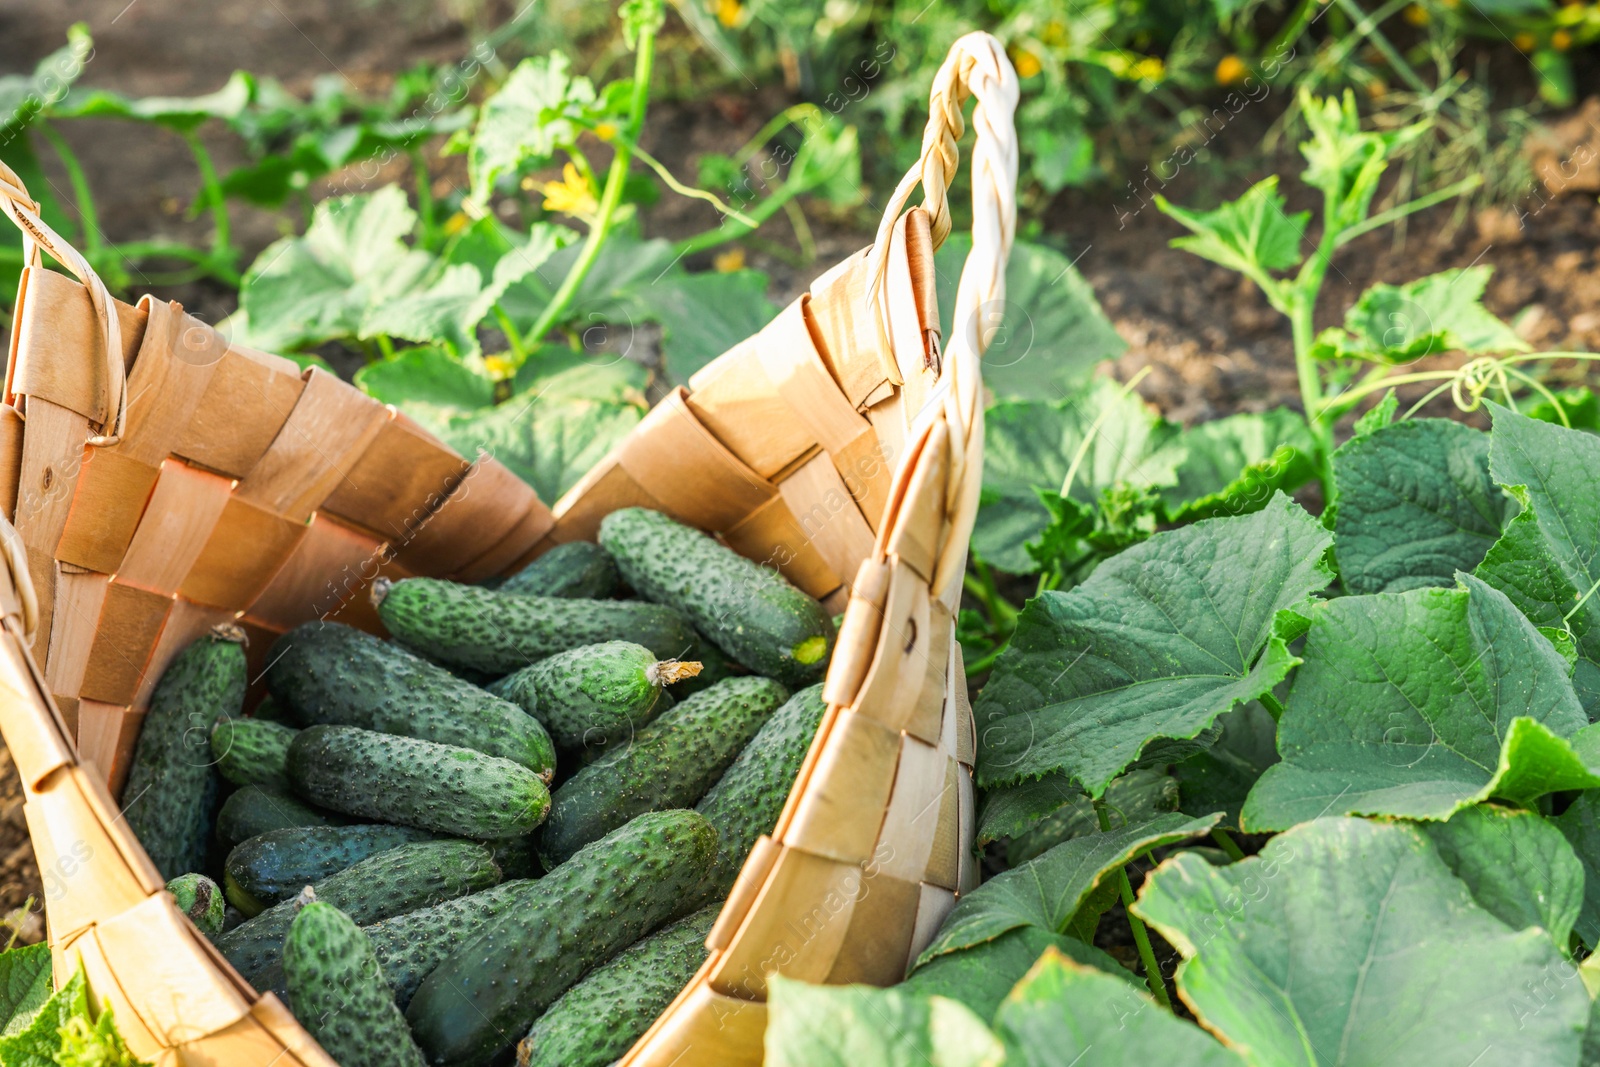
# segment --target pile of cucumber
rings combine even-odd
[[[281,636],[266,658],[267,698],[246,716],[247,670],[240,629],[225,625],[181,653],[157,684],[122,799],[126,817],[182,907],[246,980],[280,995],[341,1067],[502,1064],[579,1067],[612,1063],[638,1038],[704,961],[707,933],[755,840],[772,829],[825,710],[820,687],[836,634],[825,608],[771,570],[654,511],[632,508],[606,517],[597,543],[564,544],[493,588],[420,578],[376,584],[373,593],[390,642],[336,623],[308,623]]]

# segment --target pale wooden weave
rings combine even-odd
[[[847,615],[824,691],[830,706],[775,833],[753,852],[709,940],[712,958],[627,1059],[632,1064],[760,1062],[767,974],[831,982],[894,982],[963,889],[973,886],[972,720],[952,621],[982,465],[978,362],[1000,300],[1014,214],[1016,77],[993,38],[974,34],[958,42],[936,81],[922,160],[897,190],[874,245],[828,272],[763,330],[716,360],[663,402],[552,510],[492,456],[461,457],[407,418],[331,376],[233,343],[174,303],[114,301],[81,257],[45,226],[14,173],[0,165],[0,206],[28,241],[0,419],[0,502],[16,527],[0,525],[9,574],[0,578],[0,728],[21,775],[59,977],[81,958],[96,998],[112,1006],[134,1052],[164,1064],[331,1064],[275,998],[254,993],[180,914],[114,804],[155,680],[177,652],[218,622],[237,621],[248,632],[254,675],[275,635],[309,618],[327,617],[382,632],[364,591],[374,578],[422,574],[471,580],[514,571],[554,543],[593,537],[600,518],[619,507],[644,504],[716,534]],[[950,227],[945,198],[967,95],[975,95],[974,248],[961,280],[955,328],[942,352],[931,257]],[[927,207],[901,210],[919,180]],[[43,269],[44,250],[78,278]]]

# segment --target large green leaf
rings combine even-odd
[[[1324,358],[1356,358],[1395,363],[1407,362],[1449,351],[1498,352],[1527,350],[1528,345],[1507,325],[1482,306],[1481,300],[1492,270],[1486,266],[1447,270],[1398,286],[1379,283],[1368,289],[1346,313],[1343,330],[1328,330],[1319,336],[1317,354]]]
[[[1217,815],[1195,819],[1171,813],[1133,827],[1068,840],[1026,864],[1001,873],[961,897],[930,944],[914,962],[913,973],[937,957],[992,940],[1013,929],[1030,926],[1054,932],[1064,932],[1075,913],[1106,876],[1149,849],[1176,843],[1210,831],[1218,821]]]
[[[1584,869],[1583,904],[1574,925],[1580,938],[1592,949],[1600,946],[1600,792],[1591,790],[1581,793],[1554,822],[1567,840]]]
[[[1272,689],[1296,661],[1273,628],[1279,613],[1326,586],[1330,576],[1323,557],[1331,538],[1315,519],[1280,494],[1259,513],[1213,519],[1159,534],[1103,563],[1086,582],[1067,593],[1045,593],[1028,604],[976,707],[979,735],[978,779],[984,787],[1061,770],[1073,776],[1094,796],[1161,739],[1194,739],[1206,735],[1219,715]]]
[[[679,270],[666,273],[657,282],[636,287],[632,304],[639,319],[658,322],[663,327],[662,358],[666,379],[673,384],[686,384],[694,373],[739,342],[757,333],[779,310],[765,297],[769,282],[766,274],[749,269],[724,273],[714,272],[691,274]]]
[[[1101,802],[1110,825],[1116,829],[1143,824],[1163,814],[1178,810],[1179,784],[1161,768],[1142,768],[1123,775],[1109,785]],[[1072,800],[1044,817],[1031,827],[1013,835],[1006,851],[1008,865],[1017,866],[1068,840],[1100,832],[1098,817],[1089,798],[1080,789]],[[1031,783],[1024,782],[1004,789],[1026,788]],[[1057,776],[1051,775],[1041,781],[1053,781]]]
[[[764,1061],[767,1067],[998,1067],[1006,1061],[1002,1046],[980,1018],[960,1002],[938,997],[920,997],[895,989],[880,990],[865,986],[816,986],[775,976],[770,983]]]
[[[901,991],[918,996],[939,996],[962,1002],[983,1019],[991,1019],[1005,997],[1047,950],[1055,951],[1082,964],[1137,986],[1140,980],[1108,954],[1081,941],[1033,926],[1014,928],[996,939],[939,956],[916,970],[912,976],[898,986]]]
[[[1279,760],[1276,744],[1277,722],[1258,701],[1251,701],[1226,713],[1217,720],[1223,730],[1215,744],[1178,764],[1173,770],[1173,776],[1179,784],[1180,809],[1191,816],[1219,810],[1225,812],[1225,825],[1237,828],[1240,823],[1240,813],[1250,790],[1265,771]]]
[[[1478,804],[1457,813],[1447,822],[1418,825],[1434,844],[1447,866],[1466,883],[1476,903],[1514,929],[1543,928],[1557,948],[1564,952],[1584,899],[1585,869],[1558,827],[1536,813]]]
[[[125,119],[148,122],[180,132],[191,132],[209,119],[230,119],[239,115],[253,100],[256,88],[255,78],[247,72],[237,70],[222,88],[212,93],[190,97],[153,97],[131,98],[103,89],[76,90],[52,110],[63,117],[89,117]]]
[[[24,1029],[52,994],[52,959],[49,945],[45,942],[0,953],[0,1034],[10,1035]]]
[[[1264,413],[1241,413],[1199,425],[1184,432],[1180,441],[1186,455],[1177,471],[1177,484],[1163,489],[1161,495],[1171,521],[1182,522],[1219,515],[1248,513],[1265,505],[1275,491],[1291,492],[1317,476],[1316,445],[1302,415],[1279,407]]]
[[[1537,1067],[1576,1062],[1589,1003],[1582,984],[1544,932],[1513,930],[1480,906],[1423,834],[1411,826],[1328,817],[1295,828],[1269,842],[1258,857],[1216,868],[1195,854],[1178,854],[1149,875],[1134,910],[1184,955],[1176,978],[1185,1000],[1205,1026],[1258,1067],[1341,1065],[1345,1067],[1383,1067],[1411,1063]]]
[[[1351,593],[1399,592],[1411,588],[1453,585],[1455,573],[1476,567],[1500,533],[1511,502],[1489,476],[1489,435],[1447,419],[1421,419],[1392,424],[1347,442],[1333,455],[1338,498],[1335,550],[1343,583]]]
[[[1059,402],[1017,401],[997,403],[985,415],[985,458],[982,500],[973,535],[973,548],[982,558],[1011,573],[1031,573],[1039,567],[1024,546],[1037,540],[1051,521],[1050,511],[1039,499],[1041,493],[1059,493],[1087,437],[1094,433],[1075,472],[1070,497],[1081,503],[1093,505],[1104,491],[1123,484],[1140,489],[1176,485],[1184,451],[1177,442],[1178,429],[1152,413],[1142,400],[1113,381],[1097,377]]]
[[[1242,815],[1249,830],[1279,829],[1325,814],[1382,814],[1437,820],[1492,796],[1524,804],[1549,791],[1600,785],[1566,740],[1587,724],[1559,653],[1500,592],[1464,574],[1459,588],[1347,597],[1330,602],[1313,621],[1277,737],[1283,761],[1267,770],[1250,794]]]
[[[492,380],[437,348],[417,347],[404,350],[394,358],[362,367],[355,375],[355,383],[367,393],[382,402],[404,408],[419,404],[470,410],[492,405],[494,396],[494,384]]]
[[[998,1008],[993,1025],[1006,1047],[1005,1067],[1124,1067],[1159,1064],[1163,1067],[1242,1067],[1243,1060],[1193,1024],[1182,1021],[1132,985],[1075,962],[1052,950],[1047,952]]]
[[[983,358],[984,385],[998,398],[1055,400],[1082,383],[1097,363],[1120,355],[1127,347],[1101,309],[1092,288],[1067,257],[1047,247],[1019,240],[1013,247],[1007,267],[1004,308],[984,308],[1000,328]],[[953,329],[951,319],[961,271],[971,247],[971,238],[962,233],[950,236],[935,255],[935,266],[942,323]]]
[[[0,75],[0,133],[7,134],[6,142],[46,108],[58,104],[69,91],[93,55],[93,41],[86,23],[71,24],[67,31],[67,44],[47,55],[37,63],[32,75]],[[6,160],[13,163],[14,146],[6,144]]]
[[[569,107],[587,107],[597,99],[593,84],[585,77],[572,75],[570,59],[559,51],[522,60],[497,92],[484,101],[468,152],[468,167],[473,198],[486,204],[500,176],[515,173],[526,163],[547,163],[560,147],[574,143],[583,130],[564,115]]]
[[[1157,196],[1158,207],[1192,232],[1193,236],[1174,239],[1172,245],[1237,271],[1249,274],[1289,269],[1304,258],[1300,247],[1310,215],[1309,211],[1287,215],[1276,175],[1255,184],[1241,197],[1210,211],[1200,212],[1178,207]]]
[[[1573,681],[1592,719],[1600,715],[1600,596],[1590,595],[1600,584],[1600,437],[1532,419],[1491,404],[1494,420],[1489,462],[1494,479],[1522,502],[1525,510],[1508,524],[1505,534],[1489,551],[1476,573],[1486,582],[1504,591],[1515,605],[1538,626],[1571,631],[1579,656]]]

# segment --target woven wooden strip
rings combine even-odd
[[[686,402],[700,422],[760,477],[771,479],[818,446],[815,433],[789,400],[781,395],[761,356],[764,345],[779,343],[778,319],[756,336],[746,340],[700,370],[691,380]]]
[[[815,541],[808,536],[782,496],[774,495],[738,523],[723,533],[723,539],[733,550],[764,565],[774,567],[790,581],[808,594],[821,599],[842,585],[839,572],[831,567]]]
[[[777,494],[774,487],[744,464],[698,421],[685,402],[686,392],[680,388],[657,405],[639,426],[617,449],[618,461],[629,475],[678,520],[709,531],[729,530]]]
[[[125,555],[115,570],[119,581],[161,593],[176,593],[207,543],[232,493],[233,480],[225,476],[210,473],[175,460],[164,464],[152,496]]]
[[[394,542],[396,556],[404,566],[437,574],[454,574],[492,549],[519,525],[538,498],[530,487],[492,456],[482,455],[477,460],[434,511],[407,540]]]
[[[227,498],[208,537],[177,589],[181,596],[194,601],[235,611],[253,604],[292,555],[310,527],[306,521],[288,518],[234,494]]]
[[[765,1003],[725,996],[697,978],[663,1015],[624,1061],[682,1065],[715,1064],[724,1067],[758,1067],[762,1061],[762,1044],[766,1023]]]
[[[321,508],[394,543],[403,543],[415,535],[431,513],[441,505],[473,466],[403,413],[392,412],[368,450],[358,457]]]
[[[554,508],[556,523],[548,537],[551,544],[579,540],[595,540],[601,520],[612,511],[635,506],[664,510],[664,505],[628,472],[613,453],[589,472],[558,501]]]
[[[107,404],[108,388],[103,368],[105,341],[87,288],[65,275],[29,266],[23,273],[16,310],[11,364],[8,370],[7,395],[38,397],[75,412],[90,422],[104,423],[111,414]],[[136,347],[144,328],[145,316],[133,307],[117,302],[119,328],[125,348]]]
[[[78,754],[86,767],[93,767],[95,773],[108,791],[120,795],[125,784],[145,712],[128,705],[112,704],[85,698],[77,700],[77,716],[76,737]]]
[[[825,747],[804,783],[805,789],[779,839],[781,843],[844,862],[865,863],[875,854],[882,818],[892,793],[901,746],[901,735],[860,714],[845,712],[832,724]]]
[[[53,651],[45,670],[45,676],[51,691],[59,697],[77,698],[81,692],[110,580],[109,575],[92,572],[64,571],[57,578],[54,610],[51,615],[50,643]]]
[[[66,949],[55,973],[72,974],[81,966],[98,1010],[112,1009],[118,1030],[133,1053],[142,1056],[159,1054],[164,1046],[157,1035],[146,1025],[137,1005],[140,991],[136,971],[127,975],[127,985],[99,944],[95,929],[91,927],[77,934]]]
[[[938,748],[902,734],[894,781],[874,850],[883,857],[880,863],[886,872],[909,883],[924,880],[938,841],[937,828],[946,797],[949,757]],[[953,808],[955,799],[953,795],[948,798]]]
[[[243,477],[255,468],[273,442],[299,400],[306,384],[299,366],[289,359],[229,344],[217,362],[185,428],[173,445],[173,452],[197,464],[236,477]]]
[[[144,678],[144,672],[173,604],[173,597],[127,584],[114,578],[107,587],[79,697],[119,705],[130,705]]]
[[[949,889],[925,883],[921,885],[908,952],[902,965],[903,973],[928,946],[957,902],[957,895]]]
[[[365,586],[366,575],[385,554],[384,544],[367,534],[344,525],[326,515],[318,514],[294,551],[262,595],[248,609],[246,618],[269,629],[286,630],[311,619],[330,616]]]
[[[84,457],[71,507],[55,552],[56,559],[72,565],[109,574],[117,571],[161,476],[163,463],[149,464],[114,448],[90,449]]]
[[[871,555],[874,542],[873,532],[829,456],[819,454],[806,462],[777,485],[787,510],[794,518],[801,538],[812,547],[838,579],[854,575],[861,563]]]
[[[453,575],[462,581],[477,582],[495,575],[514,573],[538,554],[539,547],[556,523],[550,508],[534,496],[521,518],[501,540],[469,563],[459,568]]]

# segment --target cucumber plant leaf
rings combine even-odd
[[[1007,263],[1005,308],[984,309],[995,316],[999,329],[984,357],[984,386],[999,400],[1063,396],[1081,387],[1098,363],[1119,356],[1127,347],[1097,301],[1092,287],[1068,257],[1049,247],[1018,240]],[[936,253],[934,262],[941,321],[951,328],[956,289],[971,245],[971,237],[960,233],[951,235]]]
[[[1572,679],[1591,718],[1600,715],[1600,598],[1591,594],[1600,586],[1600,437],[1529,418],[1490,403],[1495,426],[1491,435],[1490,466],[1492,477],[1522,504],[1524,510],[1511,522],[1475,572],[1487,583],[1501,589],[1536,626],[1568,630],[1573,636],[1579,658]]]
[[[1223,731],[1215,744],[1179,763],[1173,769],[1172,776],[1179,786],[1179,810],[1191,815],[1223,810],[1225,827],[1239,828],[1241,810],[1250,790],[1265,771],[1279,760],[1276,744],[1277,722],[1258,701],[1249,701],[1218,718]]]
[[[1091,796],[1101,796],[1109,782],[1143,756],[1153,757],[1165,740],[1215,739],[1214,720],[1233,707],[1271,690],[1297,661],[1274,628],[1278,615],[1327,585],[1331,575],[1323,559],[1332,536],[1310,515],[1279,493],[1263,510],[1243,516],[1211,519],[1159,534],[1102,563],[1085,583],[1066,593],[1046,592],[1025,607],[1009,648],[1001,655],[975,709],[979,731],[978,780],[983,788],[1062,770],[1080,782]]]
[[[1455,572],[1475,569],[1499,535],[1514,503],[1495,483],[1489,472],[1489,435],[1447,419],[1417,419],[1388,425],[1347,442],[1332,457],[1339,502],[1335,522],[1335,552],[1344,586],[1351,593],[1397,592],[1420,587],[1453,585]]]
[[[1161,768],[1141,768],[1122,775],[1109,785],[1101,801],[1112,829],[1138,826],[1178,809],[1179,785]],[[1098,817],[1090,800],[1080,789],[1073,799],[1020,832],[1012,835],[1006,851],[1008,866],[1019,866],[1064,841],[1101,832]],[[1019,788],[1029,784],[1024,782],[1008,788]]]
[[[1384,1067],[1399,1063],[1484,1063],[1520,1067],[1576,1062],[1590,1001],[1576,972],[1541,930],[1514,930],[1480,906],[1423,833],[1408,825],[1338,817],[1303,824],[1269,841],[1259,856],[1220,868],[1189,852],[1170,858],[1148,877],[1133,909],[1185,957],[1176,975],[1180,991],[1201,1022],[1254,1065],[1339,1063],[1347,1067]]]
[[[1058,496],[1069,471],[1075,473],[1069,499],[1093,508],[1104,493],[1123,485],[1139,490],[1175,485],[1184,456],[1177,427],[1152,413],[1142,400],[1113,381],[1096,377],[1058,402],[1012,401],[994,404],[985,414],[985,464],[982,496],[973,536],[973,549],[984,559],[1010,573],[1033,573],[1040,565],[1026,546],[1036,544],[1055,518],[1040,496]],[[1073,463],[1081,450],[1084,456],[1073,472]]]
[[[1284,199],[1278,191],[1278,176],[1271,176],[1254,185],[1239,198],[1210,211],[1195,211],[1175,206],[1159,195],[1156,199],[1159,209],[1191,231],[1192,236],[1173,239],[1171,245],[1258,279],[1267,272],[1291,269],[1303,259],[1300,246],[1311,212],[1286,213]]]
[[[1573,850],[1584,870],[1583,903],[1574,925],[1577,934],[1591,950],[1600,945],[1600,792],[1589,790],[1580,794],[1554,822]]]
[[[1136,987],[1050,948],[1042,956],[999,1007],[992,1025],[1006,1047],[1006,1067],[1117,1067],[1134,1064],[1160,1064],[1164,1067],[1244,1067],[1245,1060],[1196,1026],[1173,1015]]]
[[[1177,483],[1160,491],[1170,522],[1186,522],[1218,515],[1241,514],[1261,508],[1277,489],[1289,493],[1317,477],[1315,442],[1303,418],[1297,413],[1280,407],[1264,413],[1241,413],[1201,424],[1183,432],[1180,442],[1186,454],[1177,471]]]
[[[237,117],[253,102],[257,83],[249,72],[236,71],[222,88],[212,93],[190,97],[153,97],[131,98],[104,89],[75,90],[51,110],[55,115],[74,118],[114,118],[148,122],[181,133],[191,132],[211,118],[227,120]]]
[[[1372,199],[1393,152],[1431,128],[1427,122],[1385,131],[1363,131],[1354,94],[1348,90],[1340,97],[1314,98],[1307,90],[1299,94],[1299,107],[1311,136],[1299,146],[1307,165],[1301,174],[1305,183],[1327,194],[1329,210],[1324,224],[1344,230],[1366,219]]]
[[[1173,813],[1128,828],[1076,838],[1056,846],[1030,862],[1000,873],[960,898],[931,943],[913,963],[912,974],[937,957],[993,940],[1013,929],[1030,926],[1058,933],[1064,931],[1078,910],[1107,875],[1152,848],[1176,843],[1208,832],[1218,823],[1219,815],[1195,819]]]
[[[8,142],[45,109],[58,104],[67,95],[93,55],[93,40],[86,23],[78,22],[68,27],[66,44],[50,53],[37,63],[32,75],[12,74],[0,76],[0,129],[7,147],[7,162],[15,165],[11,155],[17,148]],[[48,186],[29,184],[35,195]]]
[[[9,1035],[24,1029],[53,993],[51,952],[48,944],[41,943],[0,952],[0,1034]]]
[[[916,996],[897,989],[878,989],[866,986],[820,986],[775,976],[770,980],[764,1062],[770,1067],[921,1067],[1000,1067],[1005,1061],[1004,1047],[977,1015],[960,1002],[939,997]]]
[[[486,204],[501,176],[517,173],[524,165],[548,163],[559,148],[575,143],[582,130],[567,113],[569,109],[585,109],[596,102],[596,91],[589,78],[572,74],[570,58],[559,51],[522,60],[501,87],[483,103],[468,149],[468,170],[473,200]]]
[[[1476,805],[1456,813],[1448,822],[1418,824],[1418,828],[1432,841],[1445,863],[1466,885],[1477,903],[1514,930],[1541,927],[1559,950],[1565,951],[1584,900],[1585,870],[1559,827],[1536,813],[1488,805]]]
[[[1004,838],[1020,835],[1044,818],[1084,796],[1083,790],[1066,774],[1055,772],[1036,779],[1026,779],[1015,783],[999,786],[985,792],[979,812],[977,826],[977,843],[981,845]]]
[[[934,958],[896,988],[917,996],[938,996],[962,1002],[982,1019],[992,1019],[1001,1003],[1046,950],[1056,952],[1083,965],[1137,986],[1140,980],[1108,954],[1080,940],[1032,926],[1015,928],[995,939]]]
[[[634,289],[629,304],[633,316],[641,320],[657,322],[662,328],[662,363],[667,382],[686,385],[692,375],[717,357],[763,328],[779,310],[766,296],[770,281],[765,273],[742,268],[736,271],[691,273],[676,269]]]
[[[364,366],[355,373],[354,381],[363,391],[383,403],[410,411],[418,405],[469,410],[491,406],[494,400],[494,383],[490,378],[436,347],[420,346],[402,350],[393,358]]]
[[[1600,396],[1587,386],[1577,386],[1555,391],[1556,404],[1546,399],[1538,399],[1524,410],[1525,415],[1538,420],[1596,433],[1600,433]]]
[[[1325,330],[1317,338],[1315,353],[1320,358],[1351,358],[1399,364],[1450,351],[1487,352],[1525,351],[1528,347],[1509,326],[1484,308],[1481,301],[1492,271],[1487,265],[1445,271],[1397,286],[1381,283],[1371,286],[1347,312],[1342,329]]]
[[[1588,724],[1558,652],[1499,591],[1463,574],[1460,587],[1342,598],[1327,603],[1314,620],[1277,734],[1282,762],[1268,769],[1251,792],[1241,815],[1248,830],[1280,829],[1326,814],[1374,814],[1440,820],[1491,796],[1526,804],[1549,791],[1600,786],[1600,778],[1567,740]]]

